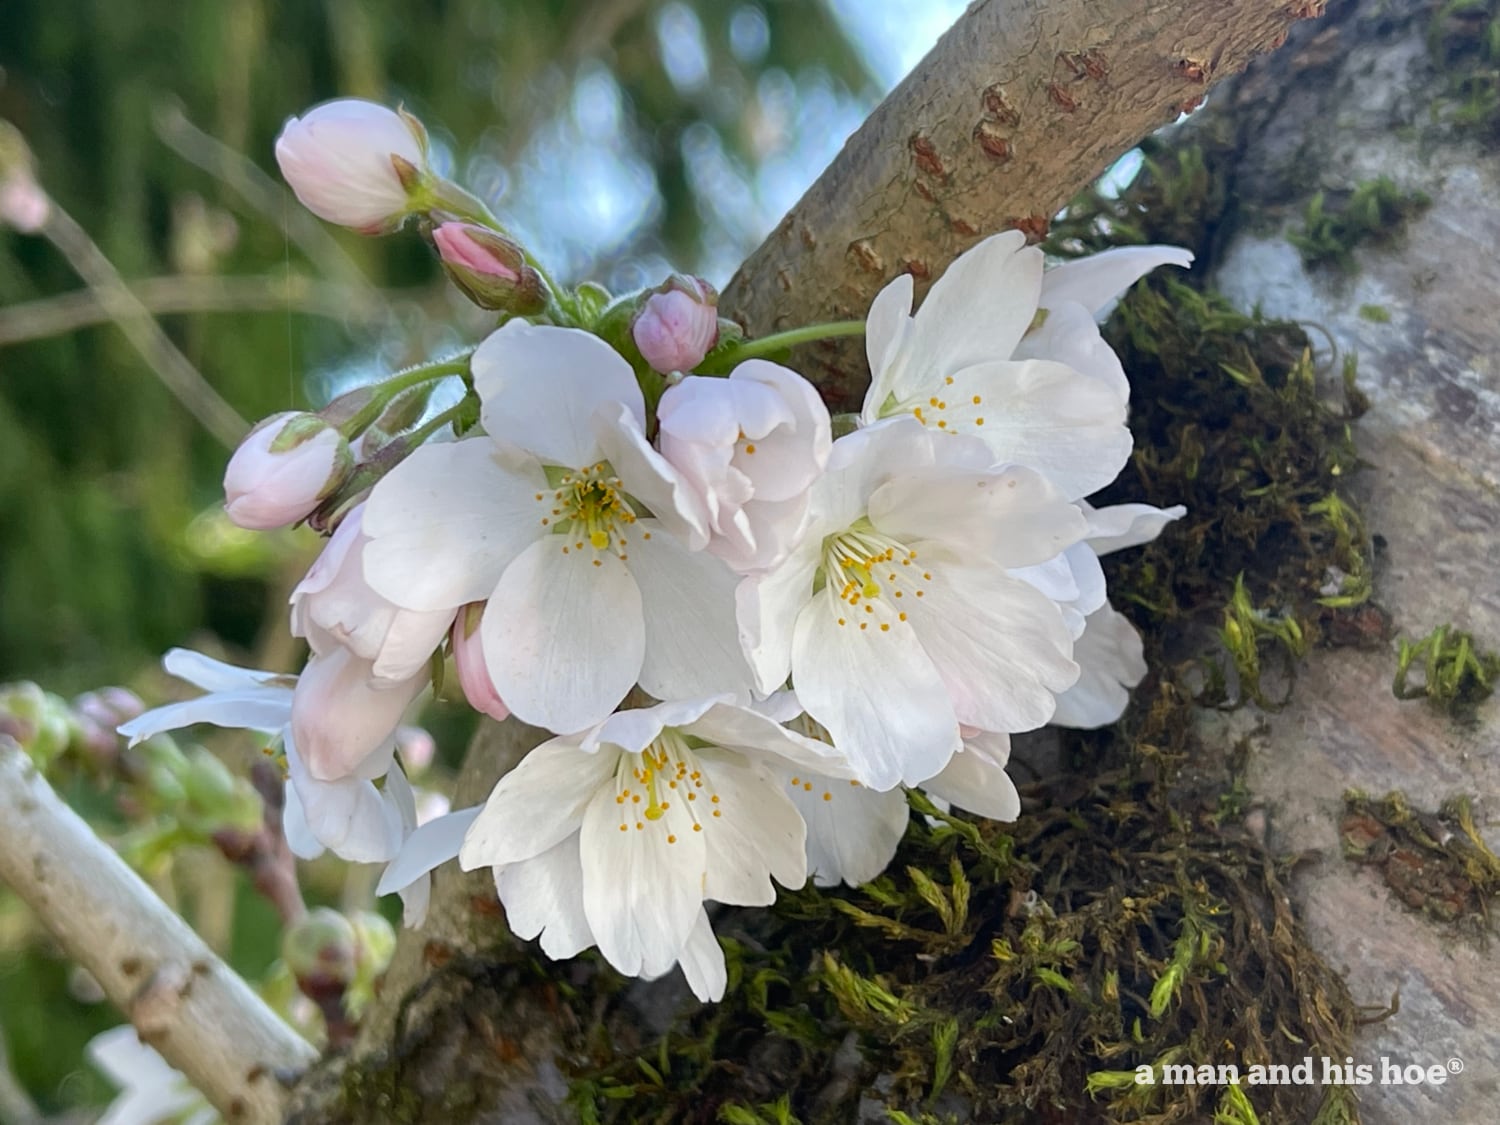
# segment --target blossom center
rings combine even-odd
[[[665,832],[667,844],[677,843],[680,832],[702,832],[704,824],[722,816],[722,801],[709,782],[698,759],[681,733],[667,727],[643,752],[621,754],[615,775],[616,793],[615,800],[620,812],[619,832],[655,830]]]
[[[638,519],[619,479],[607,461],[583,469],[561,470],[553,482],[554,488],[550,498],[544,493],[537,493],[535,499],[548,509],[540,521],[548,531],[563,538],[563,554],[590,548],[596,552],[613,550],[623,561],[628,543],[624,531]]]
[[[890,631],[892,618],[905,623],[913,599],[925,597],[924,587],[933,577],[918,564],[916,551],[888,535],[878,531],[866,520],[862,519],[840,533],[826,537],[823,546],[821,575],[836,600],[837,623],[841,626],[856,624],[865,631],[874,622],[882,632]]]

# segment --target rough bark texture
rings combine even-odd
[[[985,234],[1018,224],[1040,236],[1048,216],[1138,139],[1194,104],[1212,84],[1283,41],[1290,26],[1322,12],[1322,1],[1210,0],[1165,4],[1142,0],[984,0],[975,4],[865,126],[725,290],[720,307],[755,333],[826,318],[861,315],[878,288],[904,269],[924,282]],[[431,916],[422,931],[403,933],[383,990],[352,1053],[310,1072],[298,1091],[294,1121],[366,1120],[343,1114],[348,1096],[384,1121],[433,1121],[443,1105],[483,1103],[478,1120],[514,1122],[570,1120],[557,1056],[562,1012],[545,981],[526,983],[504,930],[488,873],[461,874],[451,865],[436,875]],[[455,804],[480,801],[506,767],[544,736],[512,722],[485,725],[469,752]],[[836,406],[848,406],[867,378],[858,344],[805,350],[797,360]],[[687,995],[670,979],[630,991],[647,1029]],[[473,1001],[475,980],[505,978],[513,1007],[498,1014]],[[556,978],[586,989],[590,978],[575,967],[553,966]]]
[[[0,883],[10,885],[72,958],[89,971],[112,1002],[139,1029],[141,1037],[190,1078],[232,1125],[268,1125],[283,1118],[285,1095],[279,1077],[311,1062],[316,1052],[258,998],[92,829],[60,800],[13,741],[0,736]]]
[[[1214,283],[1241,306],[1322,325],[1343,353],[1355,353],[1371,407],[1354,432],[1368,469],[1352,483],[1371,530],[1386,542],[1376,556],[1375,599],[1390,613],[1394,630],[1413,640],[1450,621],[1493,648],[1500,642],[1500,584],[1494,575],[1500,513],[1500,263],[1500,159],[1491,134],[1447,127],[1449,74],[1434,59],[1428,37],[1441,4],[1406,0],[1394,4],[1337,4],[1306,41],[1258,66],[1227,92],[1222,112],[1239,126],[1233,189],[1247,220],[1218,252]],[[1228,733],[1252,737],[1250,788],[1269,805],[1272,847],[1316,854],[1295,884],[1297,902],[1321,953],[1347,976],[1356,999],[1379,1006],[1399,991],[1400,1013],[1361,1030],[1357,1061],[1434,1064],[1460,1058],[1464,1071],[1440,1086],[1372,1085],[1360,1097],[1366,1125],[1495,1121],[1500,1085],[1500,993],[1494,988],[1494,952],[1401,905],[1376,869],[1352,867],[1340,858],[1339,824],[1343,790],[1404,791],[1414,806],[1431,811],[1453,794],[1476,794],[1475,820],[1493,847],[1499,841],[1500,699],[1491,698],[1469,722],[1456,722],[1420,702],[1400,702],[1392,694],[1395,653],[1387,646],[1365,651],[1345,648],[1312,652],[1300,674],[1291,704],[1279,714],[1240,713]],[[1298,226],[1313,191],[1339,192],[1382,174],[1433,202],[1390,242],[1356,249],[1354,274],[1308,269],[1283,235]],[[1372,306],[1390,314],[1387,324],[1370,317]]]
[[[1325,0],[1220,0],[1168,3],[1150,0],[982,0],[976,3],[852,137],[836,160],[740,269],[723,294],[720,309],[755,334],[826,320],[863,317],[874,294],[901,271],[913,274],[920,292],[959,253],[996,230],[1018,227],[1039,238],[1050,217],[1137,140],[1199,104],[1211,85],[1284,42],[1291,24],[1321,14]],[[848,408],[862,391],[867,372],[858,340],[804,349],[798,365],[837,407]]]

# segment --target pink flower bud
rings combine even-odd
[[[501,698],[492,681],[482,650],[479,624],[484,608],[483,603],[471,603],[460,610],[454,625],[451,640],[451,647],[458,678],[466,699],[475,710],[498,720],[502,720],[510,716],[510,710]]]
[[[677,276],[646,298],[632,324],[633,339],[642,356],[653,369],[662,373],[693,370],[718,342],[717,291],[701,279]]]
[[[425,136],[415,119],[361,99],[342,99],[318,105],[300,118],[289,118],[274,148],[283,175],[303,205],[324,220],[368,233],[379,233],[397,226],[411,209],[409,188],[412,175],[425,167]]]
[[[345,437],[316,415],[287,411],[265,420],[245,439],[229,461],[224,479],[226,513],[235,524],[248,529],[263,530],[286,526],[305,518],[345,480],[354,463]]]
[[[546,303],[546,294],[540,276],[527,264],[521,247],[493,231],[471,223],[450,221],[441,224],[432,232],[432,238],[451,280],[472,300],[482,308],[509,312],[515,315],[529,315],[542,310]]]
[[[50,215],[51,202],[44,190],[28,175],[17,174],[0,179],[0,225],[9,225],[21,233],[32,234],[40,230]]]

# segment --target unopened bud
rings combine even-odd
[[[34,160],[28,146],[19,131],[7,122],[0,120],[0,225],[8,225],[23,233],[36,233],[46,222],[51,212],[51,201],[35,178]]]
[[[243,442],[230,459],[224,476],[225,512],[233,523],[255,531],[287,526],[307,517],[323,499],[335,492],[353,468],[353,459],[346,439],[325,420],[314,414],[287,412],[266,419]]]
[[[498,720],[503,720],[509,716],[510,711],[495,687],[486,663],[482,647],[479,627],[484,609],[484,603],[471,603],[459,610],[451,636],[451,648],[458,678],[466,699],[476,711]]]
[[[346,917],[329,907],[319,907],[311,910],[284,931],[281,956],[304,993],[315,999],[339,995],[354,982],[359,965],[359,942],[355,928]]]
[[[526,263],[524,253],[517,244],[477,224],[449,220],[437,226],[431,234],[447,273],[456,286],[480,307],[524,316],[542,311],[546,305],[546,292],[540,276]]]
[[[64,700],[30,682],[0,686],[0,733],[14,739],[34,762],[43,768],[67,748],[77,735],[76,722]]]
[[[688,372],[697,367],[718,341],[717,290],[699,278],[675,275],[645,298],[631,326],[633,339],[643,358],[653,369],[664,374],[676,371]]]
[[[284,177],[304,206],[324,220],[369,234],[391,231],[415,208],[412,196],[419,191],[426,172],[426,134],[417,121],[408,114],[360,99],[341,99],[317,106],[300,118],[292,117],[285,125],[274,149]]]
[[[197,750],[189,758],[180,778],[185,794],[185,807],[179,810],[179,818],[184,825],[207,836],[226,829],[252,832],[261,825],[263,817],[261,800],[247,781],[234,775],[222,762],[207,751]]]

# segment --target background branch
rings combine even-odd
[[[986,235],[1015,226],[1039,239],[1058,209],[1140,139],[1198,104],[1213,84],[1284,42],[1289,26],[1303,16],[1321,14],[1323,4],[1262,0],[983,0],[973,6],[851,137],[837,158],[740,269],[721,295],[720,310],[755,335],[820,321],[863,317],[875,293],[901,271],[913,274],[920,294],[954,257]],[[850,409],[862,392],[866,374],[861,342],[834,341],[802,349],[794,365],[820,386],[835,409]]]
[[[234,448],[249,428],[244,419],[222,398],[174,344],[132,292],[108,258],[84,230],[54,199],[46,222],[41,232],[59,251],[96,296],[100,304],[170,392],[204,427],[228,448]]]
[[[270,312],[291,309],[298,313],[369,324],[384,323],[391,315],[391,308],[379,292],[368,287],[312,280],[304,276],[172,276],[130,280],[128,287],[140,305],[153,315],[213,312]],[[0,347],[63,334],[114,319],[110,309],[95,291],[82,290],[0,308]],[[425,289],[411,291],[416,296],[428,295]]]
[[[282,1021],[76,814],[63,803],[12,740],[0,736],[0,880],[10,885],[73,959],[90,971],[111,1001],[133,1022],[142,1038],[185,1075],[235,1125],[265,1125],[282,1120],[284,1095],[277,1072],[301,1070],[317,1056],[313,1048]]]

